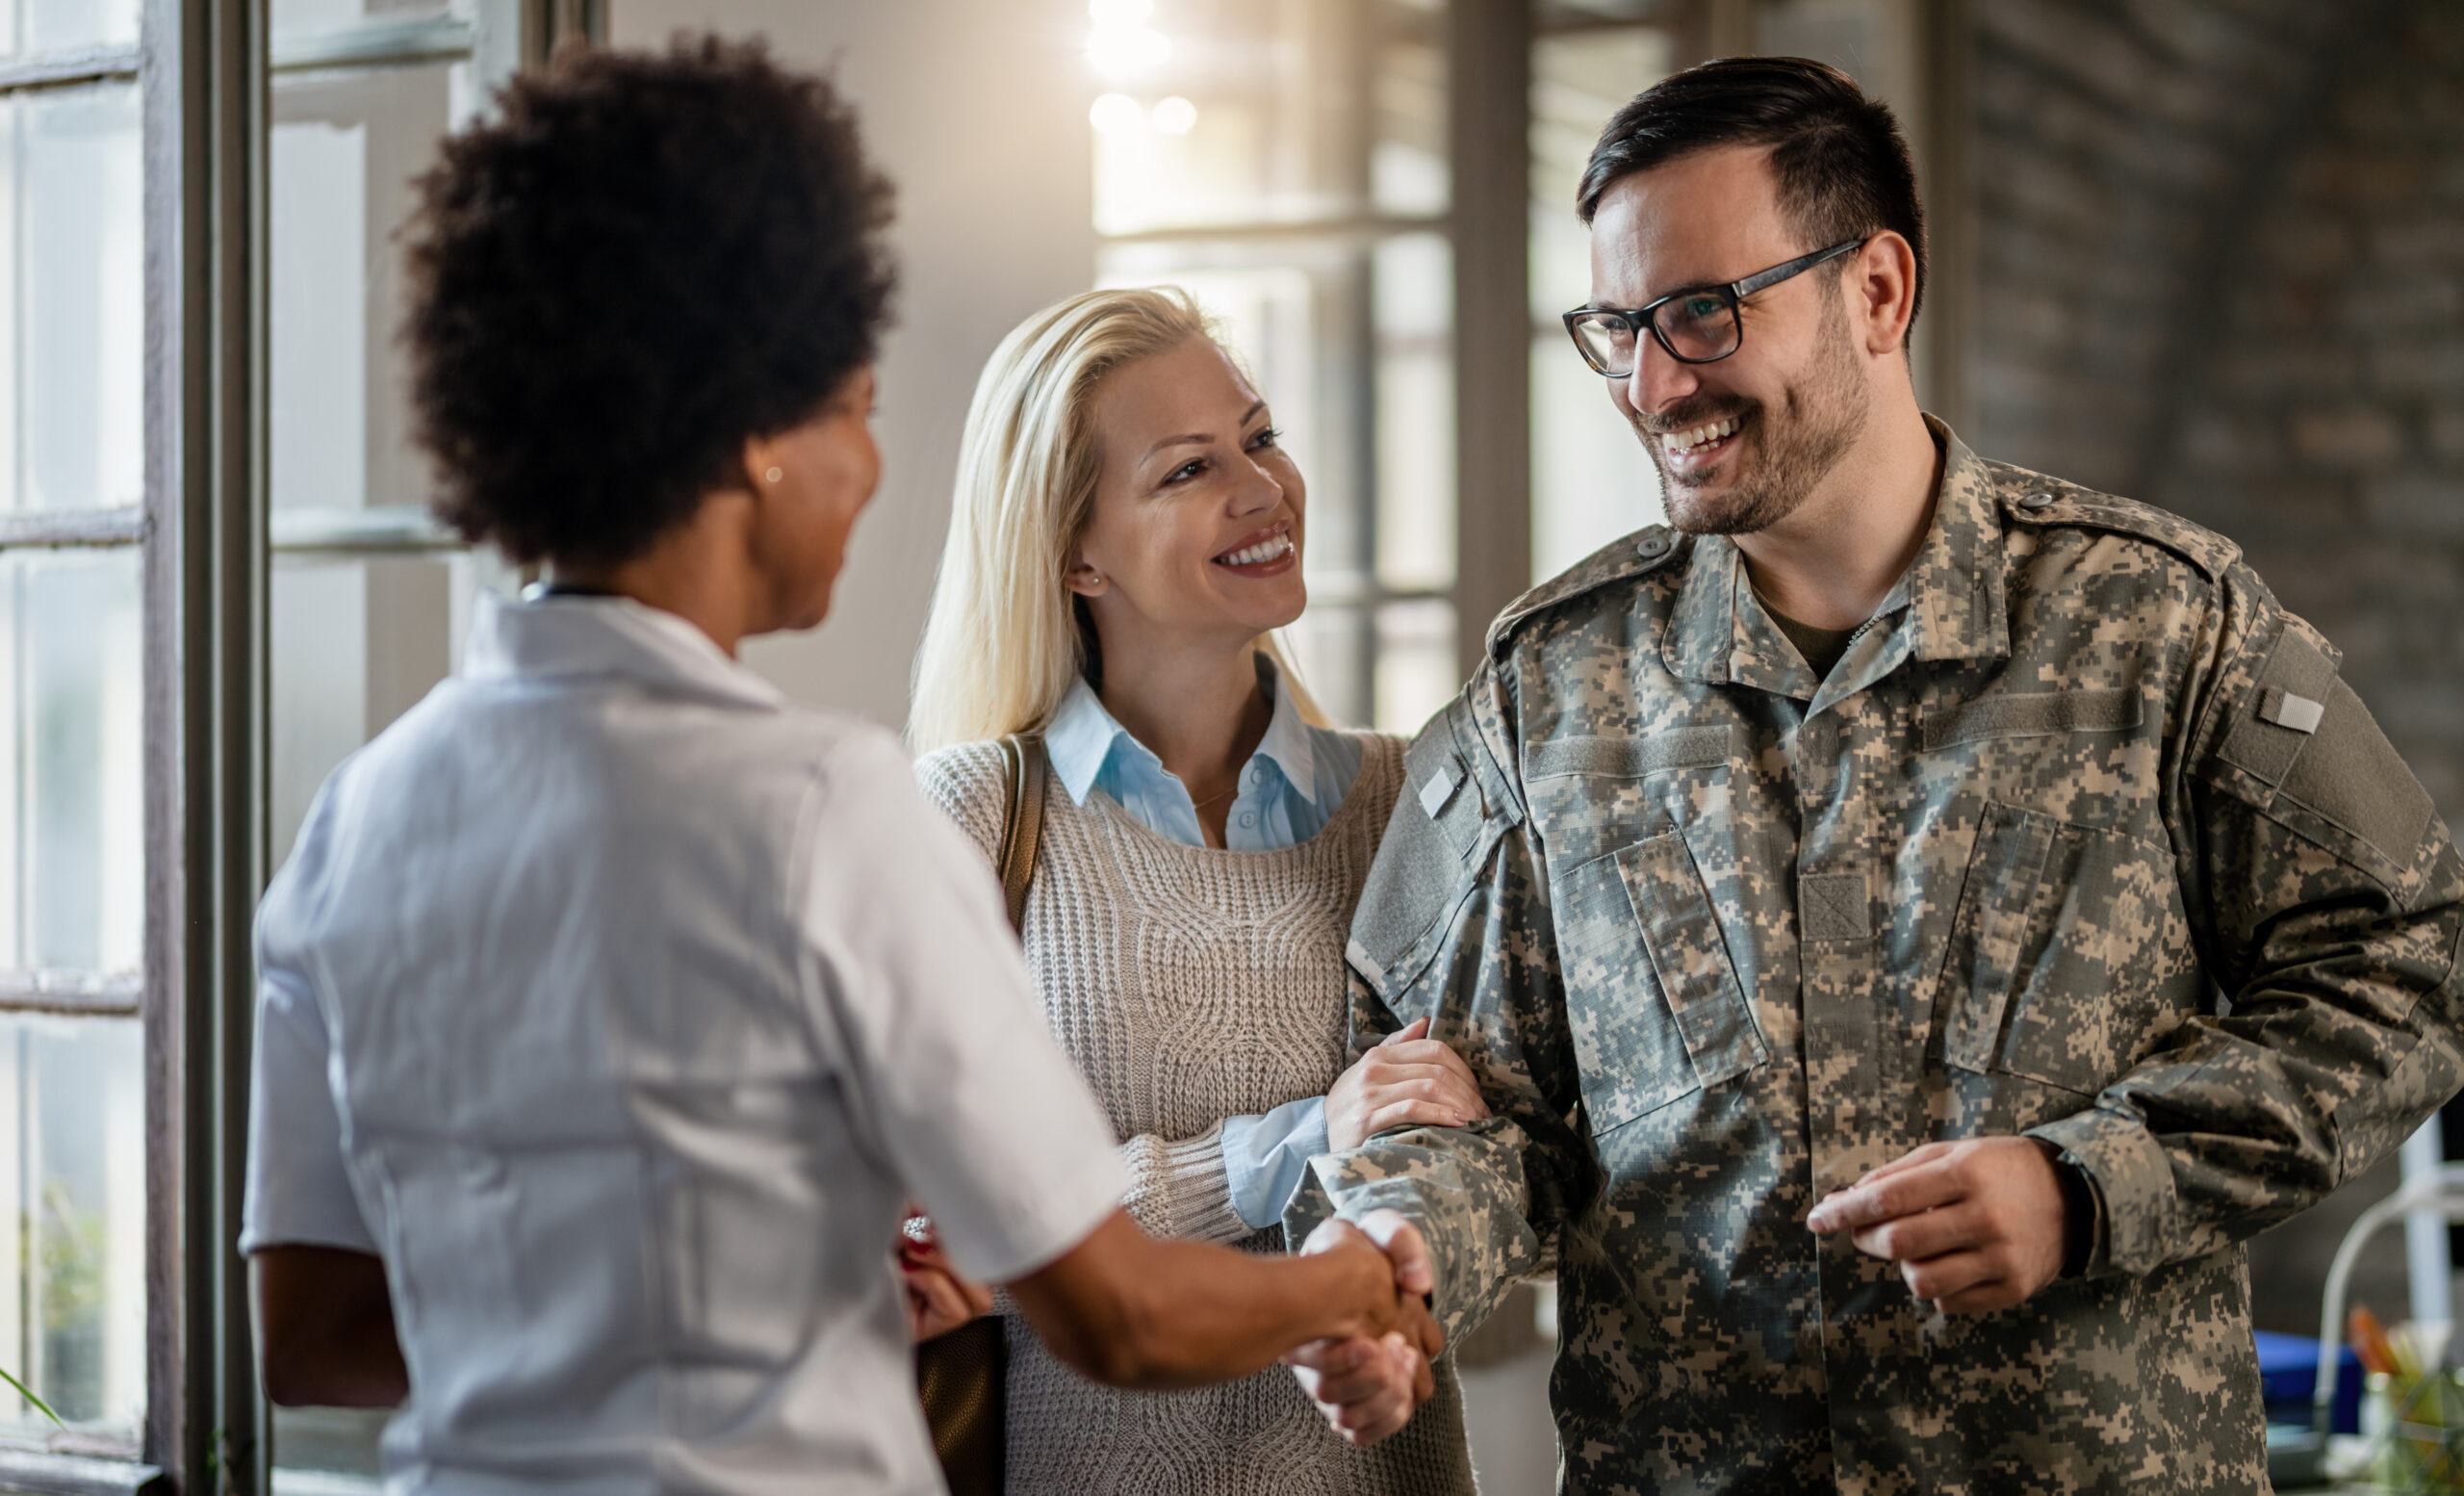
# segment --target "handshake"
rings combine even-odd
[[[1435,1275],[1423,1235],[1399,1213],[1379,1209],[1357,1224],[1331,1219],[1315,1229],[1294,1259],[1256,1258],[1219,1248],[1152,1241],[1119,1214],[1054,1267],[1013,1285],[1021,1308],[1060,1357],[1087,1376],[1120,1386],[1189,1386],[1246,1375],[1281,1356],[1340,1437],[1356,1446],[1371,1445],[1399,1431],[1435,1389],[1431,1364],[1445,1343],[1428,1306]],[[953,1271],[926,1219],[914,1213],[904,1230],[897,1256],[912,1338],[928,1340],[991,1310],[991,1293]],[[1120,1345],[1123,1331],[1143,1347]]]
[[[1401,1430],[1434,1389],[1432,1363],[1444,1351],[1444,1336],[1430,1311],[1435,1273],[1420,1231],[1395,1210],[1371,1211],[1357,1225],[1338,1219],[1322,1223],[1302,1247],[1301,1255],[1339,1250],[1380,1250],[1390,1266],[1398,1301],[1398,1324],[1381,1335],[1321,1338],[1291,1351],[1282,1357],[1336,1432],[1353,1446],[1368,1447]]]

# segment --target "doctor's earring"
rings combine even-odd
[[[764,477],[767,482],[774,484],[781,482],[783,476],[783,469],[775,464],[765,469]]]

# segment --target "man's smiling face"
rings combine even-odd
[[[1611,398],[1640,437],[1661,474],[1669,523],[1689,533],[1751,533],[1776,524],[1800,506],[1862,431],[1870,400],[1867,371],[1852,336],[1840,280],[1858,257],[1851,255],[1756,293],[1738,307],[1744,338],[1736,352],[1710,364],[1683,364],[1645,334],[1630,377],[1609,380]],[[1684,288],[1725,285],[1815,249],[1784,217],[1765,147],[1725,146],[1696,152],[1615,181],[1601,197],[1591,227],[1593,306],[1640,307]]]

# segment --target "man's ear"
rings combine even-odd
[[[1875,235],[1851,258],[1848,281],[1851,314],[1861,327],[1865,348],[1870,355],[1878,357],[1907,351],[1908,334],[1915,310],[1916,262],[1912,245],[1896,231],[1885,230]]]

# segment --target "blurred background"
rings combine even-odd
[[[1807,54],[1840,64],[1898,109],[1919,158],[1934,230],[1932,284],[1914,340],[1920,396],[1981,452],[2165,505],[2234,537],[2282,596],[2346,651],[2345,671],[2451,819],[2464,805],[2464,7],[2435,0],[0,0],[0,1365],[27,1376],[69,1429],[0,1396],[0,1486],[94,1492],[263,1461],[230,1231],[245,1056],[246,912],[325,773],[449,670],[475,592],[519,580],[436,530],[404,429],[397,246],[410,178],[509,72],[559,43],[650,45],[685,27],[767,36],[783,59],[834,73],[899,190],[900,319],[884,356],[880,426],[889,466],[828,627],[747,652],[791,693],[897,724],[946,518],[958,432],[982,360],[1021,316],[1089,285],[1180,282],[1213,308],[1269,397],[1311,484],[1310,606],[1293,641],[1318,697],[1345,720],[1408,733],[1456,688],[1491,614],[1523,589],[1659,514],[1653,472],[1555,321],[1587,296],[1586,238],[1571,208],[1579,165],[1613,108],[1676,66],[1739,51]],[[1552,1306],[1527,1293],[1470,1350],[1478,1457],[1489,1490],[1514,1496],[1551,1488],[1544,1378]],[[2396,1184],[2394,1161],[2251,1251],[2262,1326],[2311,1333],[2327,1258],[2351,1217]],[[373,1425],[311,1413],[272,1426],[277,1490],[367,1490]],[[2400,1318],[2420,1286],[2397,1235],[2365,1259],[2356,1294]],[[2426,1221],[2412,1236],[2418,1264],[2445,1233]]]

